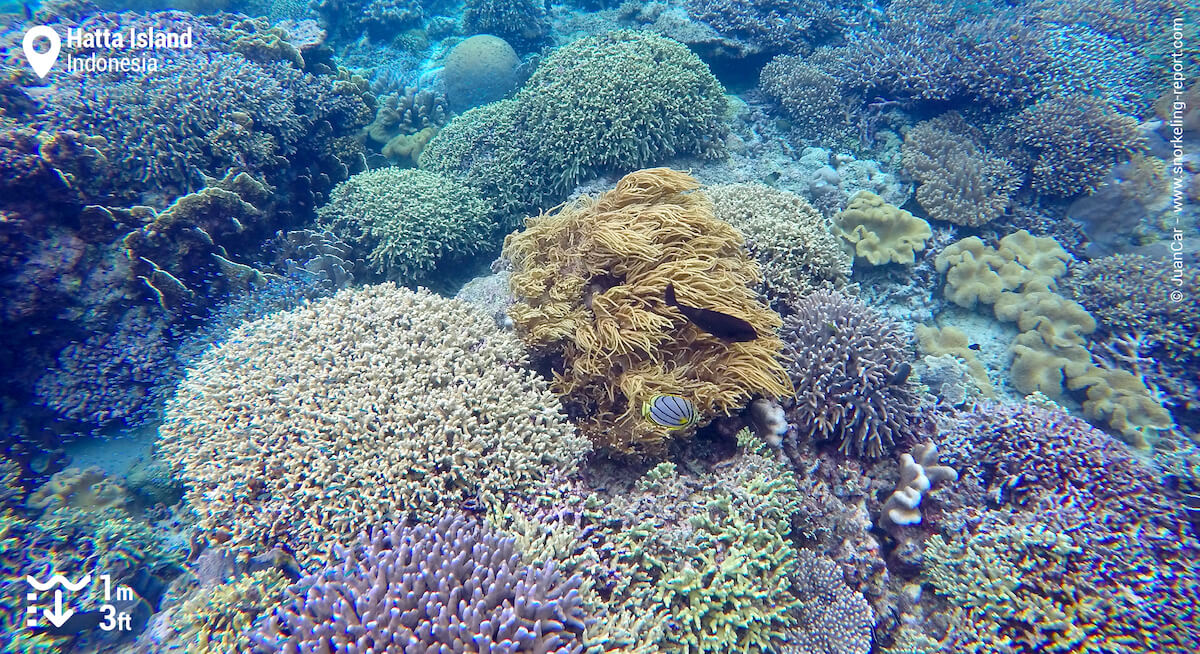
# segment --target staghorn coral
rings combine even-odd
[[[618,31],[574,41],[547,56],[514,99],[476,108],[451,121],[421,154],[421,168],[470,178],[488,197],[496,199],[499,211],[513,220],[532,208],[552,206],[588,177],[609,172],[621,174],[677,156],[690,155],[717,157],[724,151],[726,101],[720,84],[700,59],[679,43],[655,35]]]
[[[838,126],[844,126],[847,116],[842,103],[843,91],[841,84],[837,78],[815,66],[808,64],[800,56],[782,55],[770,61],[761,71],[759,85],[765,94],[780,104],[803,136],[820,136],[835,133]]]
[[[1017,143],[1024,146],[1034,158],[1030,175],[1031,188],[1041,194],[1066,197],[1093,192],[1113,167],[1145,147],[1145,138],[1138,132],[1136,119],[1116,112],[1105,100],[1084,95],[1046,99],[1020,113],[1012,121],[1010,127]]]
[[[782,346],[775,335],[779,316],[757,302],[751,288],[760,281],[758,269],[742,249],[742,238],[731,226],[714,218],[712,204],[703,193],[694,192],[700,184],[686,174],[667,169],[648,169],[624,176],[613,190],[594,197],[585,196],[555,212],[528,219],[525,231],[508,236],[503,252],[514,268],[509,282],[517,301],[508,311],[522,338],[552,364],[555,389],[580,428],[598,445],[624,453],[660,454],[672,434],[641,417],[642,403],[659,393],[682,395],[694,403],[703,423],[742,407],[754,394],[781,397],[791,393],[786,374],[775,358]],[[758,334],[757,340],[729,344],[701,330],[665,304],[664,291],[673,282],[681,303],[712,308],[749,320]]]
[[[966,124],[955,112],[919,124],[907,132],[902,150],[904,169],[920,183],[916,191],[916,197],[922,208],[933,218],[971,227],[982,225],[1004,214],[1021,184],[1017,171],[1010,163],[989,151],[982,142],[982,133]]]
[[[908,382],[908,345],[898,325],[856,299],[836,291],[817,290],[794,307],[795,313],[784,320],[786,366],[796,388],[795,402],[788,411],[789,422],[796,424],[801,433],[816,441],[835,440],[843,453],[879,457],[885,448],[907,439],[917,427],[916,398]]]
[[[1018,12],[988,8],[989,16],[967,14],[984,10],[982,6],[970,11],[953,6],[942,25],[929,17],[948,11],[943,3],[898,2],[889,4],[883,26],[878,30],[855,30],[847,36],[845,45],[821,49],[807,61],[840,81],[848,91],[865,99],[884,98],[889,100],[940,103],[962,100],[968,103],[1004,108],[1024,104],[1033,98],[1048,76],[1050,60],[1043,44],[1042,27],[1023,18]]]
[[[428,516],[466,500],[492,502],[531,488],[551,470],[566,469],[589,448],[557,411],[557,402],[538,377],[520,367],[524,354],[517,340],[462,303],[385,285],[350,290],[287,312],[276,313],[235,330],[224,344],[208,350],[182,383],[160,430],[161,453],[190,482],[187,500],[200,516],[199,525],[208,538],[238,546],[290,546],[307,565],[331,542],[347,542],[368,525],[409,515]]]
[[[422,524],[375,528],[347,549],[339,548],[329,565],[296,584],[300,591],[251,636],[257,653],[332,650],[392,651],[394,645],[448,653],[489,652],[583,654],[582,635],[587,624],[578,590],[580,579],[561,575],[553,561],[537,565],[523,564],[512,539],[460,516],[446,515],[427,525]]]
[[[848,281],[852,261],[831,231],[826,220],[803,198],[793,193],[759,184],[710,185],[703,190],[713,201],[715,216],[739,230],[746,237],[746,248],[762,268],[766,297],[778,308],[798,301],[814,289],[825,286],[841,287]]]
[[[813,43],[837,34],[852,24],[854,13],[862,8],[859,1],[834,4],[813,0],[685,0],[684,5],[694,19],[710,26],[718,32],[747,42],[753,50],[769,52],[795,52],[810,48]]]
[[[99,147],[112,167],[108,189],[114,200],[162,206],[172,198],[199,188],[203,174],[219,178],[231,168],[267,177],[272,186],[296,182],[315,184],[322,193],[318,172],[338,180],[354,162],[334,151],[370,119],[372,106],[357,85],[335,82],[333,76],[308,74],[284,54],[269,56],[237,49],[262,36],[263,25],[250,21],[235,22],[228,16],[194,18],[173,11],[147,14],[98,14],[75,26],[85,30],[168,29],[179,32],[186,25],[194,30],[194,48],[158,51],[158,69],[85,75],[75,83],[54,83],[40,127],[48,132],[69,130],[104,139]],[[293,169],[278,166],[279,157],[306,163]],[[310,176],[306,181],[295,171],[309,167]],[[152,83],[157,79],[172,79],[170,84]]]
[[[860,191],[834,219],[835,230],[840,236],[854,246],[855,254],[873,265],[896,263],[910,265],[915,262],[917,252],[924,250],[926,241],[932,237],[932,230],[927,222],[898,207],[888,204],[880,197],[869,191]]]
[[[267,615],[277,606],[287,601],[288,579],[278,569],[270,568],[249,573],[196,594],[185,601],[177,608],[171,626],[179,643],[185,644],[178,648],[186,654],[223,654],[231,652],[248,652],[252,644],[248,634],[260,616]]]
[[[366,260],[373,271],[386,279],[406,284],[426,280],[439,265],[474,254],[488,247],[493,236],[489,205],[473,188],[446,176],[426,171],[401,169],[388,167],[359,173],[334,188],[329,203],[319,210],[320,224],[366,253]]]

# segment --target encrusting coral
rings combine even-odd
[[[538,376],[521,367],[525,354],[518,340],[463,303],[385,284],[343,291],[330,298],[271,315],[236,329],[222,345],[209,349],[183,380],[159,433],[163,455],[189,483],[187,499],[208,539],[233,546],[290,547],[305,566],[332,543],[346,542],[371,525],[412,515],[426,517],[469,500],[484,505],[532,488],[552,470],[571,468],[589,447],[559,412],[557,401]]]
[[[776,358],[783,346],[776,335],[780,317],[757,301],[753,289],[760,281],[758,268],[742,249],[742,237],[729,225],[714,218],[712,204],[689,175],[660,167],[632,173],[622,178],[615,188],[596,197],[583,197],[555,212],[528,219],[525,231],[507,237],[503,254],[514,266],[510,284],[517,301],[508,311],[524,341],[549,361],[554,373],[554,387],[582,432],[599,445],[624,453],[660,454],[671,433],[641,416],[642,404],[658,394],[680,395],[695,404],[703,423],[743,407],[752,396],[783,397],[791,394],[791,384]],[[673,284],[681,304],[712,309],[750,322],[759,337],[746,342],[728,343],[696,327],[664,302],[667,284]]]

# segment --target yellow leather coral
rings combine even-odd
[[[860,191],[850,201],[845,209],[833,220],[839,234],[854,246],[856,256],[865,259],[874,266],[893,262],[907,265],[915,263],[915,253],[923,250],[926,242],[933,234],[927,222],[900,208],[887,203],[879,196],[869,191]]]
[[[673,433],[641,417],[642,404],[657,394],[680,395],[695,404],[704,425],[714,417],[737,410],[755,395],[779,397],[792,393],[788,375],[776,358],[783,347],[776,333],[780,317],[757,301],[754,289],[761,281],[759,271],[742,246],[742,237],[733,227],[713,217],[713,204],[690,175],[665,168],[636,171],[621,179],[615,189],[594,197],[582,197],[554,212],[527,219],[526,229],[505,239],[504,255],[514,266],[510,284],[517,301],[508,311],[522,338],[554,371],[554,388],[581,429],[596,445],[627,454],[660,454]],[[673,282],[680,304],[714,310],[749,321],[759,336],[752,341],[728,343],[698,328],[664,301],[665,288]]]

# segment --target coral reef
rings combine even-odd
[[[842,452],[876,458],[888,447],[910,440],[919,425],[916,398],[909,385],[909,346],[898,325],[854,298],[836,291],[817,290],[794,307],[795,313],[785,319],[783,333],[788,335],[784,345],[788,371],[796,388],[795,402],[788,410],[789,421],[796,425],[801,434],[815,441],[834,440]]]
[[[463,8],[462,23],[464,31],[469,34],[480,34],[493,35],[506,41],[521,52],[530,52],[546,44],[549,39],[550,29],[548,6],[536,0],[466,0]]]
[[[690,176],[667,169],[648,169],[624,176],[613,190],[594,197],[584,196],[556,212],[528,219],[525,231],[508,236],[503,253],[513,266],[510,284],[517,301],[508,311],[520,335],[553,369],[555,390],[582,431],[600,446],[620,452],[659,455],[674,434],[641,417],[642,404],[657,394],[681,395],[693,403],[701,416],[700,424],[743,407],[753,396],[784,397],[792,391],[785,372],[775,358],[780,350],[777,315],[757,302],[752,287],[760,281],[758,269],[745,253],[737,230],[713,217],[713,205]],[[664,302],[666,285],[673,284],[682,304],[713,309],[748,321],[759,336],[749,342],[728,343],[696,327]]]
[[[918,524],[923,520],[918,507],[925,493],[940,482],[957,480],[958,474],[953,468],[938,464],[938,456],[937,447],[931,441],[915,446],[911,453],[905,453],[900,456],[900,476],[895,490],[884,503],[880,518],[880,525],[911,525]]]
[[[1030,173],[1031,188],[1041,194],[1068,197],[1094,191],[1113,166],[1145,147],[1145,140],[1137,128],[1137,121],[1116,111],[1102,99],[1081,95],[1046,99],[1027,109],[1013,119],[1011,125],[1016,142],[1026,147],[1034,159]]]
[[[174,364],[171,339],[164,326],[147,307],[137,307],[126,312],[116,324],[79,342],[68,344],[57,356],[54,365],[37,380],[34,391],[40,402],[64,418],[97,427],[113,424],[136,426],[157,418],[174,381],[179,376]]]
[[[975,228],[1003,215],[1012,202],[1012,197],[1021,185],[1021,179],[1011,164],[989,151],[983,144],[981,132],[971,127],[955,112],[919,124],[906,133],[902,154],[905,170],[920,183],[916,191],[916,197],[921,206],[932,218]]]
[[[553,562],[524,566],[512,540],[461,516],[445,515],[428,524],[375,528],[347,550],[338,551],[330,565],[297,583],[304,590],[272,615],[252,637],[260,652],[306,651],[318,648],[389,649],[393,643],[450,653],[493,651],[581,654],[586,620],[577,588],[581,580],[561,574]]]
[[[732,225],[744,235],[746,247],[762,269],[766,296],[777,310],[784,311],[786,306],[795,303],[814,289],[825,286],[839,287],[845,284],[850,275],[851,259],[844,251],[823,217],[799,195],[760,184],[723,184],[704,187],[705,193],[712,199],[716,218]]]
[[[469,111],[451,121],[421,154],[421,168],[466,176],[494,201],[502,214],[513,216],[532,209],[552,206],[587,177],[608,172],[623,173],[676,156],[692,154],[715,157],[724,150],[726,100],[722,88],[705,64],[681,44],[658,36],[622,31],[577,40],[549,54],[511,102],[499,102]]]
[[[860,191],[850,201],[846,207],[834,220],[836,232],[853,246],[856,256],[876,266],[891,263],[910,265],[916,262],[916,253],[924,250],[926,241],[932,237],[932,230],[927,222],[897,207],[887,204],[882,198],[868,191]]]
[[[367,263],[373,271],[386,279],[404,284],[425,280],[439,265],[469,256],[490,246],[494,231],[488,203],[472,188],[453,178],[427,171],[389,167],[359,173],[334,188],[329,203],[319,210],[320,224],[365,253]]]
[[[168,409],[158,442],[164,457],[190,479],[187,501],[199,516],[199,525],[210,540],[240,547],[287,545],[306,566],[332,542],[347,542],[369,525],[410,515],[429,516],[468,500],[485,504],[534,487],[550,470],[569,468],[588,448],[556,410],[558,403],[538,377],[520,367],[524,356],[519,341],[461,303],[385,285],[349,290],[288,312],[276,313],[238,329],[191,368]]]
[[[341,135],[351,134],[369,120],[371,108],[355,85],[330,83],[330,77],[303,72],[283,53],[265,57],[263,52],[237,51],[263,36],[264,27],[249,20],[231,24],[222,17],[192,18],[180,13],[162,12],[142,16],[101,14],[90,17],[77,27],[88,30],[171,29],[193,28],[196,48],[159,51],[157,72],[137,71],[82,76],[78,84],[56,85],[49,99],[44,129],[76,132],[103,139],[98,147],[111,165],[107,191],[119,198],[156,206],[199,187],[200,173],[219,178],[231,167],[268,177],[269,184],[280,185],[293,181],[294,170],[276,166],[279,157],[311,162],[315,171],[330,172],[350,164],[348,157],[338,157],[329,146]],[[160,75],[173,80],[172,84],[148,83]]]
[[[950,493],[962,493],[960,519],[966,519],[973,534],[967,539],[946,535],[926,549],[936,590],[954,596],[954,605],[963,609],[954,619],[976,627],[952,627],[962,640],[978,639],[994,648],[1014,645],[1070,651],[1097,651],[1095,644],[1112,643],[1121,651],[1193,652],[1199,641],[1190,599],[1196,592],[1196,541],[1152,471],[1108,435],[1054,408],[984,404],[971,411],[944,443],[944,456],[962,475]],[[1012,508],[1016,514],[978,510],[983,504]],[[969,645],[946,643],[957,651]],[[948,515],[947,524],[963,524]]]

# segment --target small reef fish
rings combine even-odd
[[[677,302],[673,283],[669,283],[666,288],[665,295],[666,304],[678,310],[691,322],[699,328],[725,341],[732,342],[742,342],[755,340],[758,336],[752,325],[746,320],[717,311],[713,310],[682,305]]]
[[[981,347],[980,345],[976,343],[973,343],[967,346],[971,350],[978,351],[982,348]]]
[[[889,377],[888,383],[892,385],[900,385],[905,383],[909,377],[912,371],[910,363],[902,362],[897,367],[897,368]]]
[[[697,422],[699,416],[695,406],[692,402],[680,396],[659,394],[654,396],[648,401],[643,404],[642,411],[643,417],[656,424],[672,430],[683,429]]]

